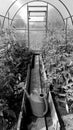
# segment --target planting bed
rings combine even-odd
[[[68,46],[62,45],[58,47],[56,47],[55,46],[54,51],[46,49],[48,50],[44,51],[46,50],[44,48],[43,55],[43,59],[45,66],[45,70],[48,78],[48,82],[49,84],[50,90],[52,93],[56,108],[58,113],[61,120],[62,121],[63,121],[61,125],[62,125],[62,130],[66,129],[67,130],[72,130],[73,128],[72,122],[73,120],[73,45],[69,45],[68,43]]]
[[[32,107],[31,103],[34,103],[33,108],[35,107],[35,103],[33,101],[35,101],[34,99],[36,99],[36,103],[39,101],[38,98],[35,97],[40,95],[40,94],[44,94],[44,91],[42,91],[42,89],[46,90],[45,88],[42,88],[42,86],[41,86],[41,80],[40,79],[41,79],[41,77],[42,77],[42,80],[45,82],[44,80],[44,77],[42,77],[42,75],[40,75],[41,72],[39,72],[39,70],[42,71],[42,67],[41,70],[40,70],[40,66],[39,66],[39,55],[35,56],[34,67],[33,66],[31,67],[31,74],[29,78],[29,81],[30,81],[29,85],[27,87],[28,88],[28,93],[29,93],[29,95],[31,95],[31,92],[33,94],[34,97],[33,100],[32,99],[30,104],[30,100],[28,98],[25,98],[26,100],[25,100],[26,111],[23,116],[22,123],[21,123],[22,130],[24,129],[26,129],[26,130],[41,130],[41,129],[49,129],[49,130],[52,130],[53,129],[53,120],[52,120],[51,111],[49,105],[47,104],[48,105],[48,110],[46,114],[42,116],[42,114],[39,113],[41,112],[42,110],[41,111],[39,110],[39,105],[37,103],[38,107],[34,109],[36,109],[34,113]],[[37,116],[35,116],[36,114],[33,114],[36,113],[36,110],[38,110],[38,112],[39,114],[37,114]],[[47,98],[48,98],[48,95],[47,95]],[[25,113],[27,113],[25,114]],[[41,77],[40,76],[41,76]],[[45,92],[46,92],[46,91]],[[28,96],[27,96],[28,97]],[[31,98],[30,98],[31,99]],[[50,100],[51,100],[51,99]],[[41,102],[41,101],[40,101]],[[51,101],[50,101],[51,102]],[[51,104],[51,103],[50,103]],[[43,105],[42,106],[43,106]],[[45,109],[45,108],[44,109]],[[40,111],[40,112],[39,111]],[[25,128],[26,127],[26,128]]]
[[[25,82],[25,81],[27,74],[28,64],[31,62],[32,58],[32,53],[27,47],[26,49],[25,43],[20,45],[20,43],[16,41],[10,41],[10,39],[7,41],[3,41],[8,43],[4,43],[5,45],[5,49],[3,45],[3,48],[4,50],[2,52],[0,51],[0,130],[11,130],[9,129],[13,130],[15,129],[14,126],[16,127],[16,125],[15,125],[17,122],[19,114],[21,107],[22,100],[23,94],[23,87],[22,82],[26,83]],[[0,50],[2,49],[1,44],[0,46]]]

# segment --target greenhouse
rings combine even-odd
[[[0,0],[0,130],[73,130],[73,0]]]

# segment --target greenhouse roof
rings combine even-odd
[[[23,20],[27,19],[27,4],[33,4],[35,2],[39,3],[40,6],[42,2],[45,6],[46,4],[50,5],[50,6],[55,8],[59,13],[63,19],[64,20],[69,18],[72,24],[73,24],[73,0],[68,1],[70,0],[0,0],[0,14],[1,18],[0,16],[3,25],[5,24],[3,23],[7,20],[5,19],[9,19],[10,21],[10,22],[14,20],[14,19],[18,17],[15,17],[19,15],[21,19],[25,19]]]

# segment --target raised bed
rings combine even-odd
[[[40,69],[41,73],[42,89],[42,92],[46,92],[48,94],[49,91],[48,101],[49,105],[49,110],[51,114],[49,117],[51,120],[52,118],[52,123],[50,127],[48,126],[48,129],[51,129],[60,130],[60,125],[57,113],[53,99],[49,88],[50,83],[49,83],[45,72],[45,68],[43,63],[42,56],[40,56],[40,68],[41,70]],[[48,120],[48,116],[46,114],[46,120]],[[46,123],[48,124],[48,122]]]
[[[43,59],[45,64],[45,68],[48,80],[50,84],[50,90],[52,93],[53,101],[54,99],[56,109],[61,122],[61,129],[64,130],[64,129],[68,130],[73,129],[72,127],[73,127],[72,123],[73,113],[73,53],[70,49],[69,52],[60,52],[64,49],[62,45],[62,48],[58,47],[58,49],[61,49],[61,51],[56,50],[51,57],[51,59],[47,53],[44,59],[43,57]],[[69,44],[67,47],[68,50],[69,46]],[[51,62],[48,61],[50,60]],[[67,116],[67,120],[66,118]],[[73,46],[72,47],[73,49]]]

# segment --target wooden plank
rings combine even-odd
[[[34,119],[30,125],[28,125],[28,130],[46,130],[45,121],[45,119],[43,118],[36,118],[35,116],[35,122]]]
[[[31,82],[30,88],[30,92],[31,94],[34,89],[38,91],[38,93],[41,93],[41,86],[40,81],[39,68],[39,56],[35,56],[35,62],[34,69],[32,69],[31,74],[31,79],[30,83]],[[38,118],[34,116],[31,118],[33,119],[29,126],[28,125],[28,130],[46,130],[45,122],[45,118],[44,117],[40,118]]]
[[[48,100],[50,111],[51,111],[51,115],[53,123],[50,127],[50,129],[48,125],[48,130],[54,130],[52,129],[56,130],[60,130],[60,126],[57,114],[54,104],[51,94],[50,90],[49,93]],[[46,75],[44,66],[41,55],[40,54],[40,59],[42,67],[42,71],[44,78],[45,82],[48,80]],[[46,119],[47,121],[48,116]]]
[[[17,121],[17,126],[16,130],[20,130],[22,118],[23,110],[25,107],[25,102],[24,104],[25,100],[25,92],[24,92],[22,100],[21,110],[19,114],[18,123]],[[27,80],[24,85],[24,89],[25,89],[27,85]],[[26,110],[25,109],[25,111],[26,111]]]
[[[39,55],[36,55],[35,58],[34,69],[31,70],[31,74],[30,87],[30,92],[31,94],[34,89],[38,91],[38,93],[41,93],[41,85],[40,80],[39,67]]]

